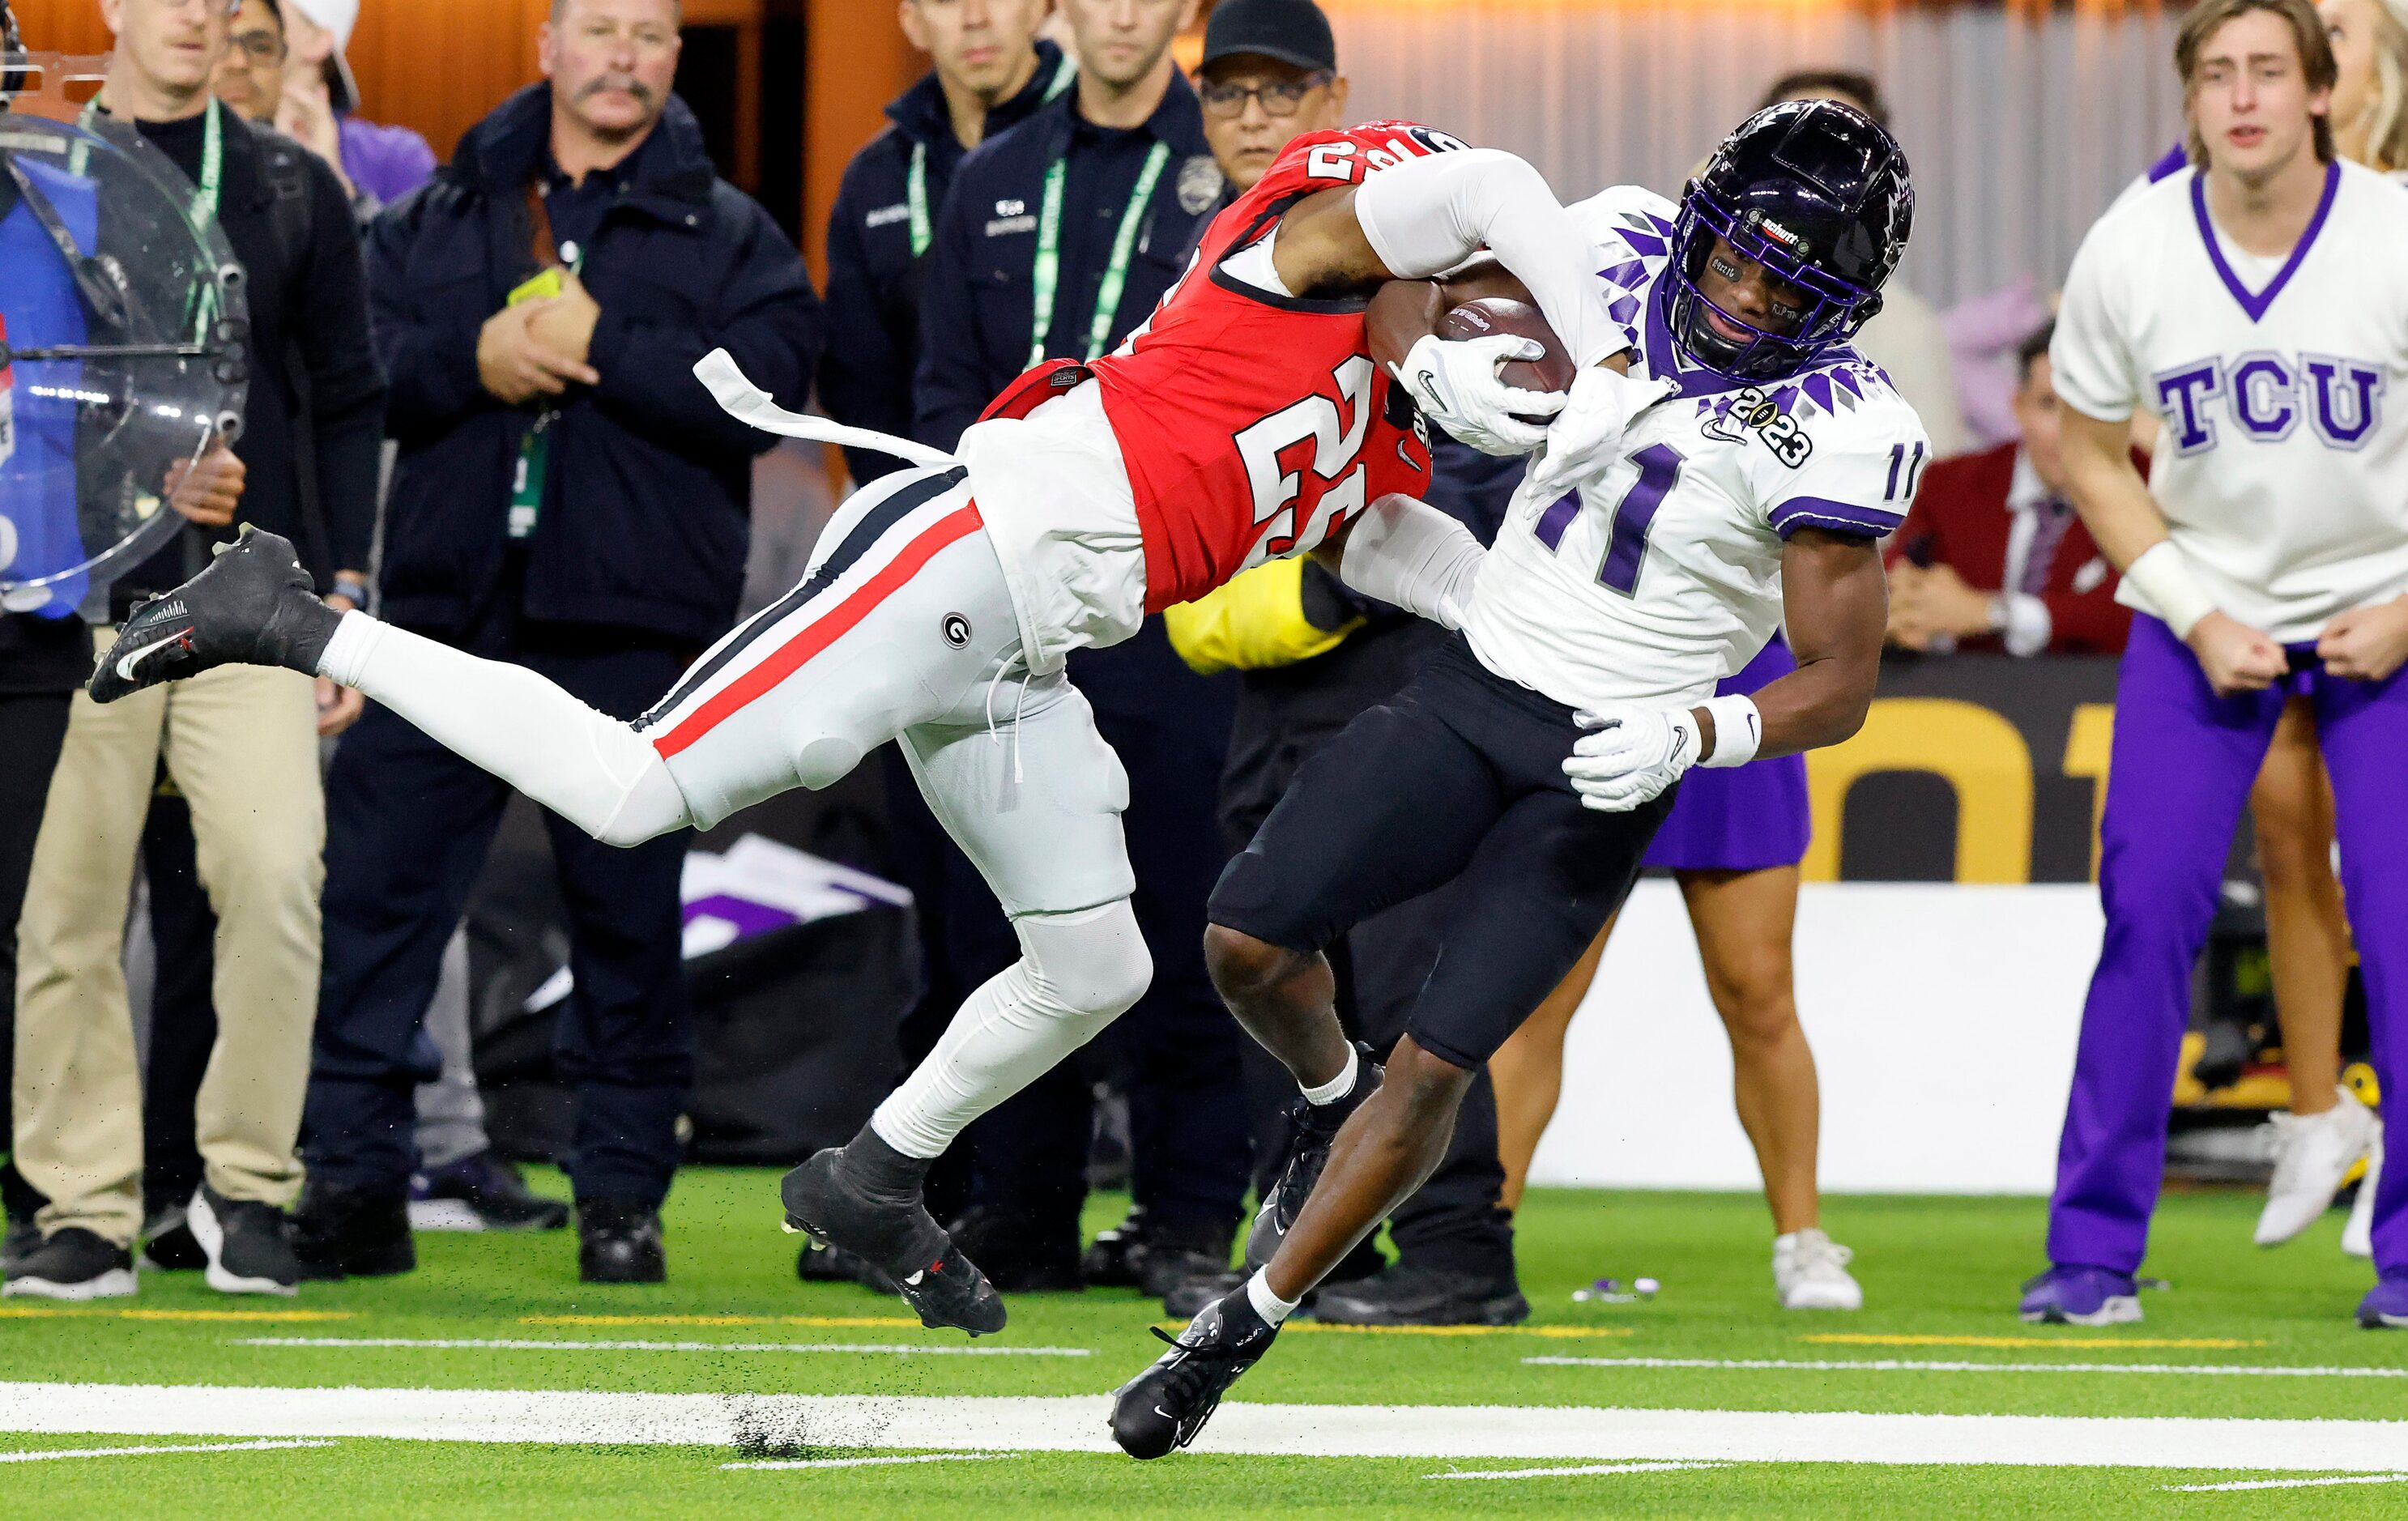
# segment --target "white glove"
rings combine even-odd
[[[1697,762],[1702,740],[1695,714],[1687,709],[1621,708],[1576,714],[1581,726],[1594,731],[1580,738],[1563,767],[1586,808],[1608,812],[1627,812],[1657,797]]]
[[[1529,471],[1533,487],[1542,499],[1551,499],[1598,473],[1621,454],[1625,430],[1642,411],[1679,390],[1674,380],[1633,379],[1600,365],[1582,368],[1545,435],[1545,452]]]
[[[1544,351],[1536,341],[1508,334],[1457,340],[1441,339],[1433,334],[1422,337],[1408,352],[1397,375],[1428,421],[1467,445],[1491,455],[1517,456],[1530,453],[1550,437],[1546,424],[1526,418],[1553,418],[1566,404],[1565,395],[1520,389],[1504,384],[1498,374],[1506,361],[1541,358]]]

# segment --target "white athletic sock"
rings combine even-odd
[[[686,806],[657,751],[626,725],[594,710],[532,670],[471,655],[355,611],[345,613],[320,661],[320,672],[390,709],[450,749],[595,837],[612,844],[632,845],[690,822]]]
[[[1142,936],[1127,899],[1065,914],[1025,915],[1015,923],[1024,958],[979,987],[964,1003],[935,1049],[877,1110],[870,1122],[880,1139],[910,1157],[937,1157],[969,1123],[1035,1081],[1098,1033],[1142,995],[1152,973]]]
[[[1285,1300],[1281,1299],[1268,1287],[1266,1270],[1256,1270],[1247,1282],[1246,1291],[1250,1303],[1268,1324],[1277,1327],[1299,1306],[1301,1300]]]
[[[1360,1059],[1358,1050],[1350,1041],[1348,1045],[1345,1064],[1340,1074],[1326,1083],[1314,1086],[1301,1086],[1302,1095],[1311,1105],[1323,1106],[1340,1099],[1352,1092],[1359,1074]]]
[[[318,674],[327,677],[345,686],[357,686],[357,670],[365,662],[386,625],[366,613],[353,610],[344,612],[319,662]]]

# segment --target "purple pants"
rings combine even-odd
[[[2211,925],[2231,838],[2286,696],[2310,697],[2335,796],[2343,888],[2362,961],[2376,1070],[2388,1108],[2406,1113],[2408,1036],[2408,673],[2369,684],[2305,671],[2272,691],[2216,698],[2190,651],[2157,619],[2138,616],[2121,664],[2110,781],[2102,824],[2100,889],[2106,921],[2104,942],[2084,1011],[2073,1084],[2062,1135],[2047,1247],[2052,1263],[2135,1272],[2143,1261],[2151,1214],[2160,1188],[2173,1083],[2189,1011],[2193,969]],[[2373,1213],[2373,1257],[2385,1276],[2408,1273],[2408,1167],[2386,1169]]]
[[[1727,768],[1694,768],[1684,774],[1672,811],[1650,845],[1642,866],[1658,869],[1752,871],[1799,864],[1805,853],[1812,829],[1805,757],[1794,754]],[[1717,695],[1750,695],[1798,667],[1784,639],[1777,634],[1744,669],[1718,684]]]

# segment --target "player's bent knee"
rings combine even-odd
[[[688,805],[663,761],[655,753],[624,789],[612,811],[591,832],[597,840],[620,848],[630,848],[692,823]]]
[[[1039,914],[1022,917],[1018,926],[1037,1000],[1060,1016],[1092,1020],[1100,1027],[1135,1005],[1152,985],[1153,961],[1128,899],[1070,914]]]
[[[1475,1073],[1426,1050],[1408,1037],[1398,1044],[1387,1062],[1382,1088],[1398,1093],[1416,1122],[1450,1118],[1469,1090]]]
[[[1243,998],[1259,993],[1291,975],[1304,954],[1268,942],[1243,932],[1215,923],[1207,926],[1204,948],[1208,970],[1215,988],[1226,999]]]

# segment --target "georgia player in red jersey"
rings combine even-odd
[[[1005,1324],[1003,1302],[920,1203],[921,1177],[959,1130],[1085,1042],[1144,992],[1152,969],[1128,900],[1135,886],[1120,829],[1127,780],[1062,667],[1068,651],[1128,639],[1149,610],[1200,594],[1260,559],[1343,545],[1339,574],[1361,592],[1451,622],[1470,539],[1455,521],[1402,495],[1426,481],[1427,452],[1369,350],[1362,310],[1382,282],[1455,270],[1484,248],[1526,287],[1581,370],[1568,395],[1544,398],[1498,381],[1511,338],[1417,344],[1403,367],[1411,391],[1456,436],[1544,448],[1539,472],[1576,478],[1617,445],[1625,418],[1661,393],[1604,365],[1630,342],[1608,312],[1584,237],[1526,163],[1403,122],[1301,137],[1256,187],[1212,223],[1187,275],[1123,349],[1088,366],[1045,366],[1016,382],[948,456],[781,411],[717,353],[696,369],[730,411],[771,431],[881,446],[920,464],[857,493],[829,524],[801,585],[726,637],[633,725],[594,711],[533,672],[473,656],[313,598],[284,540],[251,533],[192,582],[133,616],[92,685],[100,701],[231,661],[295,667],[354,687],[596,837],[620,845],[719,821],[784,789],[830,785],[886,739],[898,739],[932,810],[986,877],[1013,921],[1024,957],[968,997],[938,1047],[846,1147],[823,1152],[788,1174],[781,1187],[789,1226],[861,1256],[888,1275],[926,1324],[990,1333]],[[1543,431],[1514,415],[1555,412]]]

